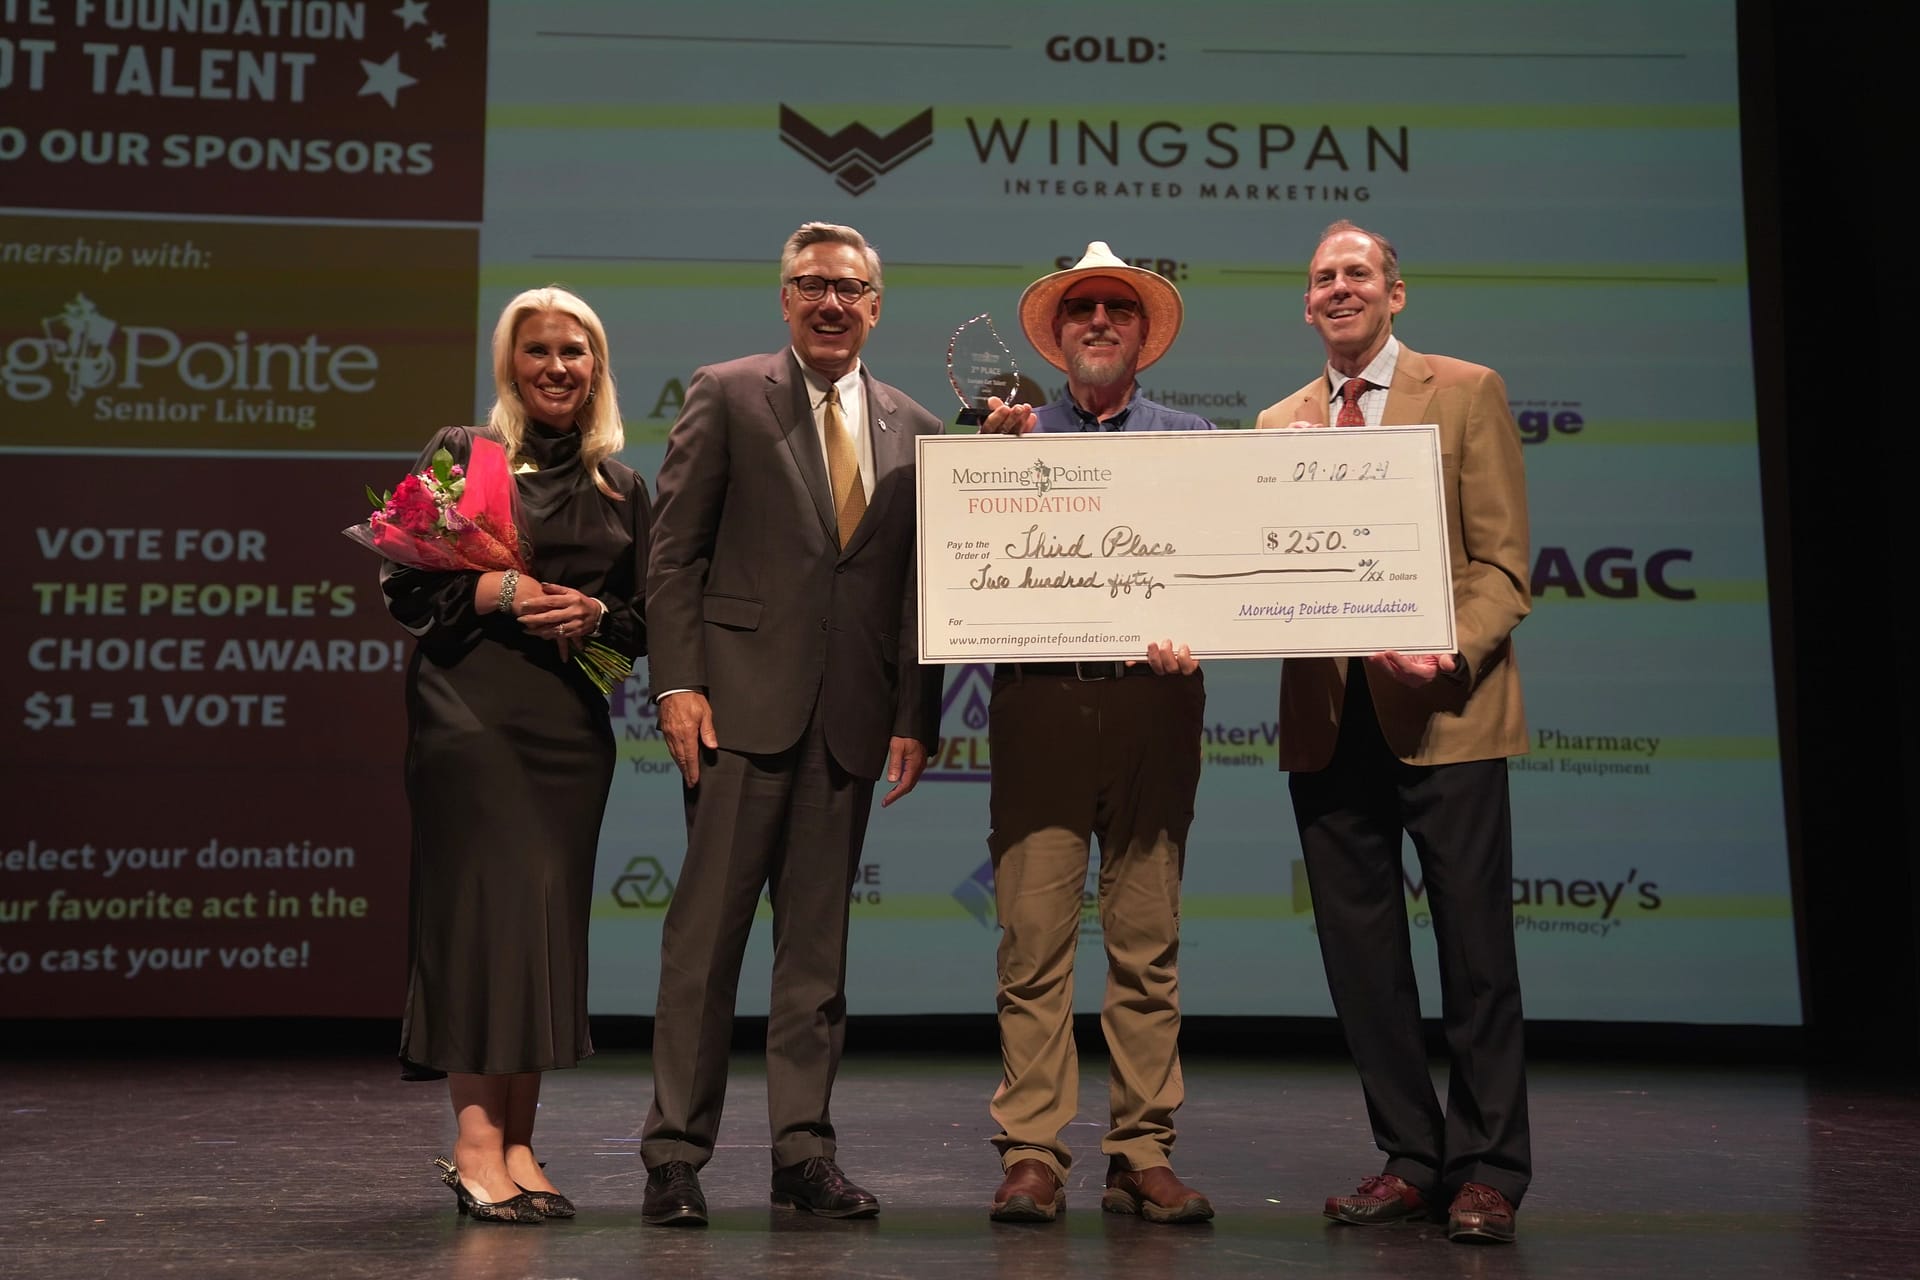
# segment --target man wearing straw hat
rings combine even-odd
[[[997,1006],[1005,1075],[991,1103],[1004,1175],[989,1212],[999,1222],[1052,1222],[1064,1206],[1064,1182],[1072,1158],[1060,1135],[1078,1111],[1078,1066],[1072,1027],[1073,969],[1091,841],[1099,840],[1098,918],[1109,967],[1101,1022],[1111,1058],[1110,1127],[1100,1145],[1110,1159],[1101,1207],[1158,1223],[1204,1222],[1214,1214],[1207,1198],[1181,1182],[1169,1166],[1174,1112],[1182,1102],[1177,971],[1180,875],[1201,767],[1204,679],[1186,645],[1149,644],[1145,662],[1004,662],[996,670],[990,706],[990,845],[1000,928]],[[1116,258],[1105,243],[1093,242],[1077,265],[1036,280],[1020,299],[1021,322],[1034,348],[1068,376],[1069,398],[1039,407],[990,400],[985,433],[1211,430],[1206,420],[1141,396],[1135,376],[1169,350],[1183,318],[1181,298],[1169,280]]]

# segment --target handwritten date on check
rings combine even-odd
[[[1436,426],[1312,430],[921,436],[917,441],[919,658],[931,662],[1143,659],[1148,641],[1169,638],[1207,659],[1331,656],[1379,652],[1450,653],[1456,649],[1442,461]]]

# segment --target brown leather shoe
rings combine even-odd
[[[1017,1161],[1009,1168],[990,1205],[990,1219],[1003,1222],[1051,1222],[1064,1208],[1064,1193],[1060,1180],[1046,1163],[1035,1157]]]
[[[1324,1208],[1324,1216],[1334,1221],[1356,1225],[1383,1225],[1424,1218],[1427,1213],[1426,1201],[1421,1192],[1397,1176],[1385,1173],[1364,1178],[1352,1195],[1327,1197]]]
[[[1447,1225],[1448,1237],[1451,1241],[1470,1243],[1512,1243],[1516,1238],[1515,1208],[1501,1193],[1484,1184],[1469,1182],[1464,1184],[1450,1205]]]
[[[1207,1197],[1181,1182],[1169,1166],[1155,1166],[1135,1171],[1116,1159],[1111,1165],[1101,1203],[1103,1210],[1110,1213],[1142,1216],[1149,1222],[1168,1224],[1206,1222],[1214,1216],[1214,1210]]]

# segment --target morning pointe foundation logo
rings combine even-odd
[[[779,129],[781,140],[832,176],[843,190],[857,197],[872,188],[880,177],[932,145],[933,138],[933,109],[929,107],[894,130],[882,135],[858,121],[830,134],[787,105],[780,104]]]

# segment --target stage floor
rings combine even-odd
[[[702,1176],[713,1214],[707,1231],[648,1228],[638,1218],[644,1175],[637,1144],[650,1093],[647,1059],[638,1053],[602,1053],[581,1069],[548,1076],[537,1143],[556,1183],[580,1205],[577,1220],[522,1227],[462,1221],[430,1162],[449,1148],[452,1127],[444,1085],[400,1083],[390,1062],[368,1058],[36,1060],[0,1063],[0,1158],[5,1167],[0,1274],[20,1280],[145,1280],[149,1277],[627,1278],[1052,1276],[1627,1277],[1909,1279],[1920,1272],[1920,1093],[1906,1086],[1827,1083],[1799,1071],[1536,1064],[1530,1074],[1536,1173],[1514,1247],[1450,1245],[1437,1225],[1364,1230],[1325,1223],[1320,1203],[1378,1168],[1355,1079],[1344,1062],[1260,1063],[1189,1058],[1176,1170],[1212,1198],[1219,1216],[1207,1226],[1164,1227],[1099,1212],[1104,1062],[1086,1061],[1066,1215],[1053,1225],[993,1225],[985,1208],[999,1177],[985,1104],[999,1074],[994,1058],[859,1055],[845,1062],[835,1100],[842,1166],[883,1200],[878,1220],[838,1224],[769,1208],[764,1076],[756,1059],[736,1057],[722,1148]]]

